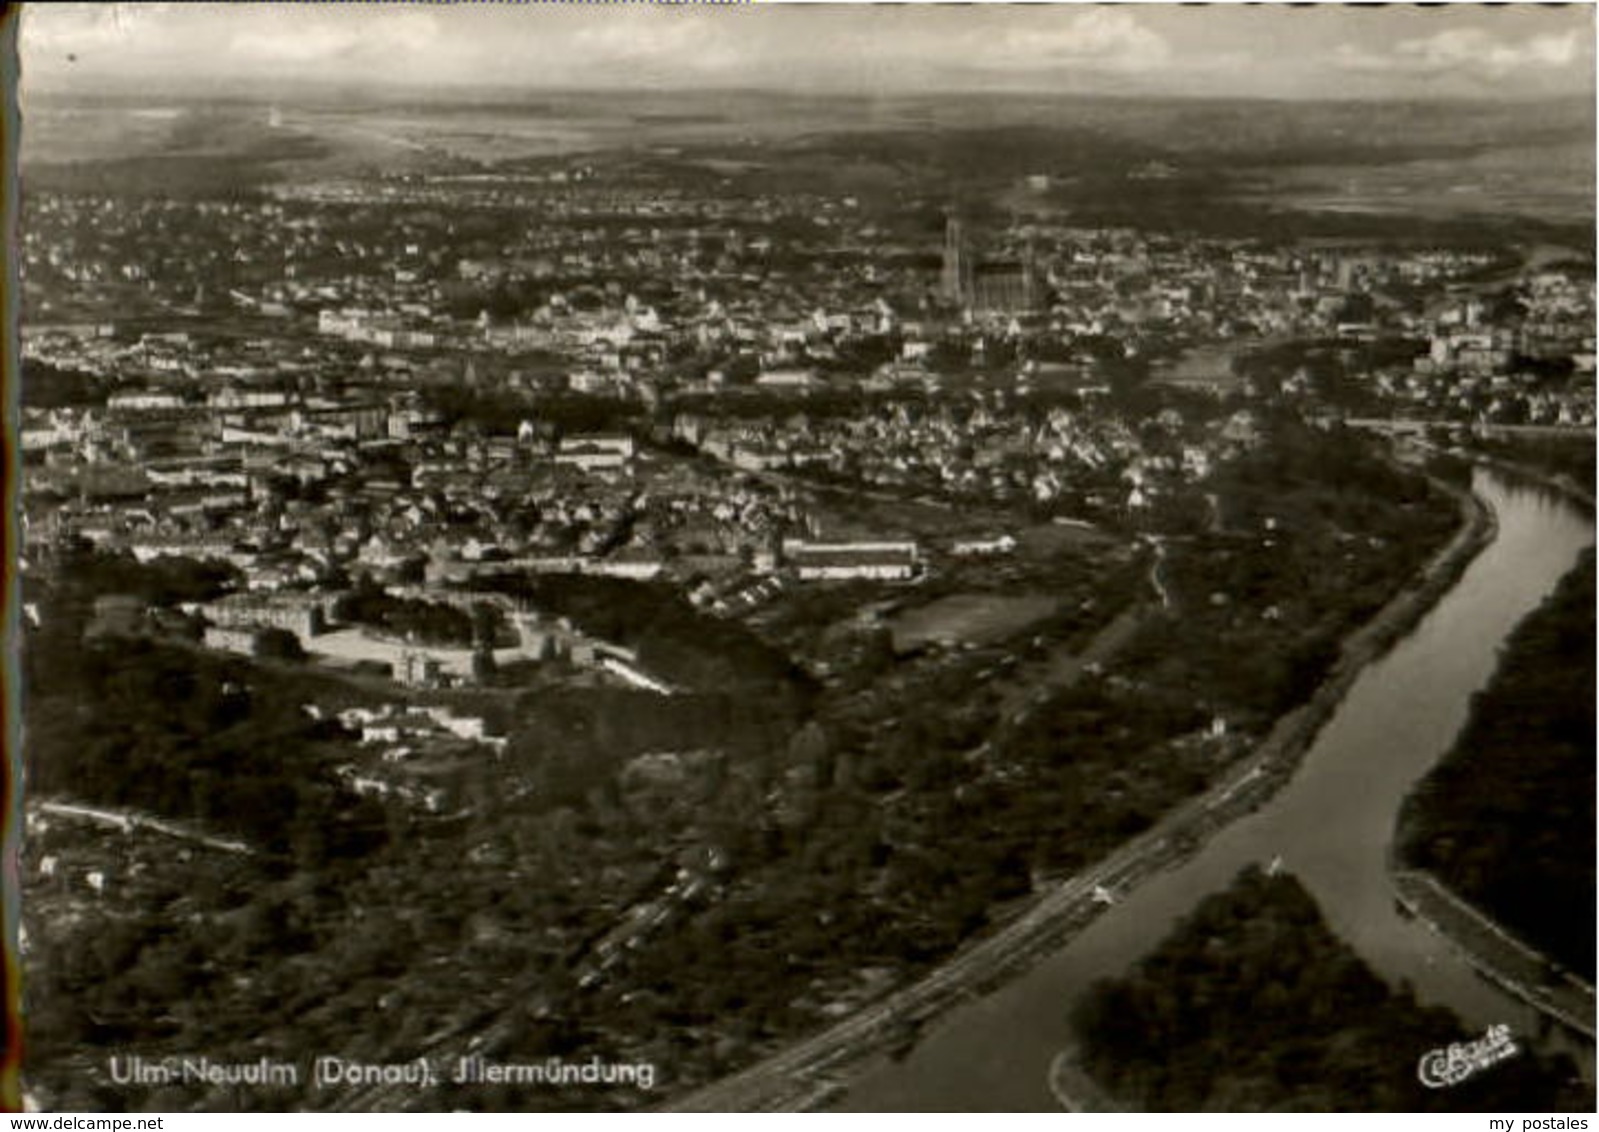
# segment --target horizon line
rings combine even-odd
[[[728,83],[552,85],[548,86],[477,83],[470,80],[442,80],[425,84],[330,77],[297,78],[288,90],[272,89],[277,83],[271,78],[184,80],[168,85],[156,85],[130,77],[99,78],[83,84],[60,83],[57,76],[30,85],[24,70],[15,88],[19,98],[40,97],[67,99],[146,94],[153,98],[210,99],[218,101],[284,101],[300,93],[413,97],[442,96],[451,100],[479,99],[509,104],[542,97],[612,95],[637,97],[655,94],[736,96],[747,95],[817,101],[890,101],[971,99],[1023,99],[1150,103],[1190,102],[1303,105],[1530,105],[1580,102],[1599,112],[1594,90],[1557,93],[1363,94],[1356,90],[1342,96],[1220,92],[1071,90],[1018,86],[975,86],[958,89],[912,88],[879,89],[847,88],[828,90],[774,84]]]

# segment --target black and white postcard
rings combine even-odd
[[[12,460],[10,970],[19,972],[9,1106],[48,1112],[820,1111],[1530,1113],[1571,1129],[1595,1099],[1595,9],[1591,6],[393,3],[22,4],[3,18],[16,43],[6,351]]]

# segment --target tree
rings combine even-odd
[[[424,556],[413,556],[404,560],[395,569],[395,579],[399,584],[412,586],[425,584],[427,560]]]
[[[297,662],[305,660],[307,655],[298,637],[288,630],[274,627],[263,630],[257,634],[254,645],[254,656],[263,659]]]

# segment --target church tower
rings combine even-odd
[[[940,290],[944,299],[963,308],[970,305],[972,293],[972,266],[965,243],[965,236],[959,220],[951,215],[947,221],[946,228]]]

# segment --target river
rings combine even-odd
[[[1122,973],[1157,944],[1203,896],[1222,889],[1249,863],[1267,864],[1276,857],[1310,889],[1332,927],[1390,982],[1409,981],[1422,1001],[1451,1007],[1475,1030],[1506,1022],[1520,1038],[1538,1033],[1536,1012],[1476,974],[1442,938],[1398,912],[1387,874],[1387,854],[1399,806],[1417,780],[1450,748],[1464,721],[1472,694],[1489,682],[1503,640],[1549,593],[1595,536],[1592,518],[1552,493],[1479,469],[1473,488],[1498,514],[1498,535],[1411,633],[1363,672],[1317,737],[1291,781],[1264,807],[1220,832],[1186,863],[1146,881],[1040,964],[999,989],[942,1015],[901,1060],[883,1063],[859,1079],[829,1107],[857,1111],[1058,1111],[1045,1079],[1050,1062],[1067,1040],[1066,1012],[1094,979]],[[1541,1044],[1573,1053],[1592,1078],[1593,1047],[1556,1032]]]

